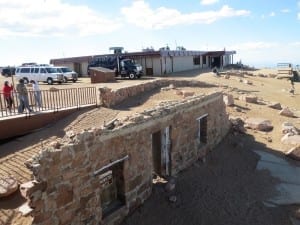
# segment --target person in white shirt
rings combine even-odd
[[[42,98],[40,89],[37,81],[31,80],[30,82],[32,85],[34,93],[35,101],[35,102],[38,107],[42,107]]]

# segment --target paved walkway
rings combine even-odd
[[[278,178],[279,182],[276,187],[278,194],[270,199],[265,203],[268,205],[283,205],[300,204],[300,162],[291,160],[290,159],[278,156],[272,153],[256,150],[255,152],[261,157],[257,165],[257,170],[263,170],[265,169],[269,171],[273,177]],[[298,225],[300,224],[300,220],[291,219],[293,220],[293,224]]]

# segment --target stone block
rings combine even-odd
[[[14,193],[18,190],[18,181],[13,177],[0,177],[0,198],[8,196]]]
[[[295,145],[297,145],[295,146],[300,145],[300,135],[292,135],[288,133],[282,137],[281,142],[284,144]]]
[[[271,131],[273,128],[271,121],[263,118],[249,118],[247,119],[246,119],[244,127],[249,128],[256,130],[263,131]]]
[[[300,161],[300,145],[297,146],[292,148],[286,153],[286,157],[287,155],[288,157],[298,161]]]
[[[234,100],[233,95],[229,94],[223,96],[223,100],[226,106],[233,106],[234,104]]]
[[[252,95],[241,95],[239,98],[239,99],[248,103],[257,103],[257,97]]]
[[[32,194],[35,192],[39,191],[44,192],[47,187],[47,183],[45,182],[37,182],[36,180],[32,180],[32,181],[27,182],[20,185],[20,192],[23,197],[29,200],[32,198]]]
[[[285,116],[288,117],[294,117],[294,113],[288,108],[286,107],[282,109],[279,113],[279,115]]]
[[[57,207],[59,208],[66,205],[67,204],[73,201],[73,190],[71,186],[67,184],[59,184],[57,188],[57,198],[56,196]]]

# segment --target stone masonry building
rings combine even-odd
[[[99,128],[92,128],[77,134],[71,132],[67,133],[63,140],[53,144],[27,163],[28,167],[32,170],[35,180],[21,186],[21,192],[28,200],[29,206],[32,207],[33,224],[37,225],[80,224],[118,224],[131,212],[141,205],[151,195],[153,174],[165,177],[174,175],[186,168],[203,156],[222,140],[229,130],[229,123],[223,99],[223,93],[215,92],[210,94],[188,97],[181,101],[168,102],[157,107],[132,116],[121,119],[116,119]]]

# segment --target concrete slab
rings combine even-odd
[[[261,157],[257,165],[256,169],[260,170],[265,169],[269,170],[273,177],[278,178],[281,182],[277,185],[276,189],[278,190],[278,195],[268,200],[268,202],[275,204],[283,205],[292,204],[300,204],[300,167],[299,163],[292,163],[283,157],[280,157],[274,154],[267,152],[256,150],[254,151]]]

